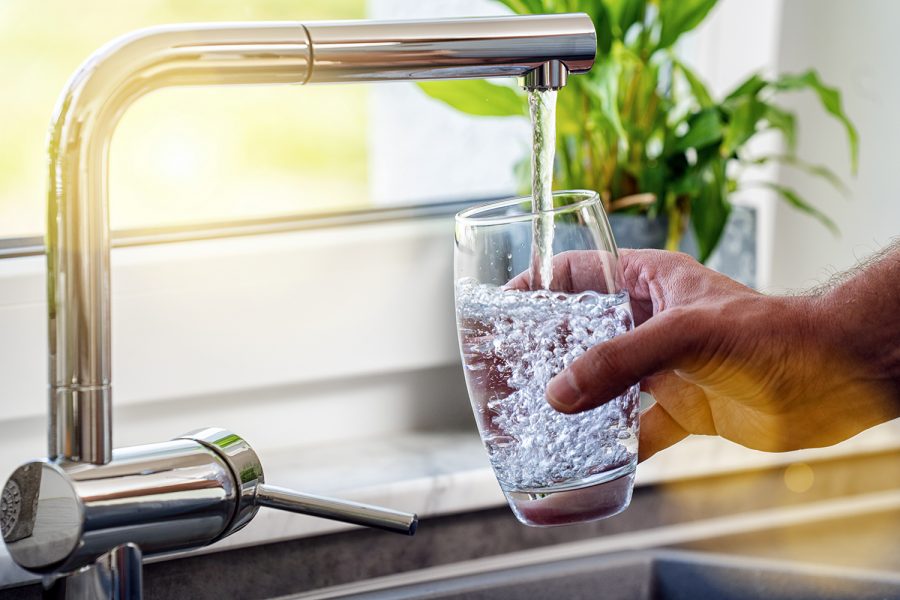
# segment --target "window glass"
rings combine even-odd
[[[110,219],[114,230],[193,225],[450,200],[489,198],[512,193],[517,189],[514,167],[529,151],[528,123],[522,118],[491,118],[466,116],[424,95],[413,82],[370,85],[203,87],[162,89],[140,99],[126,112],[113,137],[110,155]],[[418,0],[191,0],[131,0],[125,3],[112,0],[0,0],[0,78],[7,83],[0,98],[0,240],[43,234],[46,187],[46,133],[55,103],[69,77],[92,52],[112,38],[142,27],[175,22],[273,20],[408,19],[509,13],[501,3],[489,0],[423,3]]]
[[[367,206],[368,200],[367,125],[367,86],[282,86],[208,89],[185,88],[158,91],[138,101],[125,115],[113,139],[110,164],[111,223],[115,229],[187,224]],[[130,0],[124,3],[113,0],[3,0],[0,4],[0,80],[4,81],[0,104],[0,238],[43,234],[46,185],[46,133],[56,100],[71,74],[94,50],[111,39],[136,28],[165,23],[200,21],[350,19],[365,17],[365,0],[191,0]]]

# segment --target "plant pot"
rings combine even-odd
[[[668,217],[664,215],[651,219],[644,215],[620,214],[614,213],[608,216],[617,246],[621,248],[652,248],[661,249],[665,248],[668,228]]]
[[[708,266],[752,287],[756,284],[757,257],[756,238],[757,221],[755,208],[735,206],[732,210],[720,243],[706,262]],[[665,248],[668,226],[668,217],[664,215],[653,219],[640,215],[618,214],[613,213],[609,218],[617,246],[621,248]],[[692,230],[688,227],[678,249],[696,257],[698,253],[697,243]]]

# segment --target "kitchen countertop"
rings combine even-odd
[[[266,481],[277,485],[309,492],[342,497],[430,516],[465,512],[503,505],[505,501],[490,469],[485,453],[474,431],[408,433],[385,439],[362,440],[338,445],[290,448],[264,453],[261,458],[266,468]],[[874,452],[900,447],[900,419],[865,432],[837,446],[778,454],[772,454],[749,450],[718,438],[692,437],[639,466],[635,483],[639,486],[728,472],[774,467],[844,455]],[[346,530],[354,526],[264,508],[245,529],[211,546],[190,552],[196,554]],[[4,547],[0,545],[0,588],[38,579],[14,565]],[[148,559],[155,562],[173,557],[169,555]]]

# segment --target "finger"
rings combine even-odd
[[[565,413],[575,413],[594,408],[624,393],[630,386],[655,373],[694,366],[699,362],[702,348],[712,346],[702,321],[690,318],[689,313],[676,309],[656,316],[634,330],[591,348],[568,368],[553,378],[547,388],[547,399],[554,408]]]
[[[688,432],[677,423],[659,403],[653,405],[642,413],[640,417],[639,447],[638,458],[639,462],[645,461],[660,451],[673,445],[688,436]]]
[[[555,255],[553,259],[553,275],[549,290],[569,293],[576,293],[589,290],[605,293],[616,293],[622,289],[621,277],[617,274],[618,262],[616,255],[605,251],[591,250],[589,251],[569,251]],[[518,274],[503,287],[526,292],[533,289],[531,269]]]
[[[649,319],[661,309],[660,297],[663,286],[655,285],[656,280],[662,281],[673,271],[672,266],[680,260],[678,253],[649,249],[619,249],[619,268],[622,286],[629,294],[635,322],[638,326]]]
[[[706,394],[702,388],[683,379],[671,370],[646,377],[642,383],[642,389],[648,390],[655,399],[676,422],[688,432],[693,434],[712,435],[717,434],[716,428]]]
[[[704,266],[685,253],[645,249],[620,253],[620,268],[625,289],[629,292],[636,324],[640,324],[671,307],[683,306],[712,297],[723,295],[729,291],[744,294],[750,291],[746,286]]]

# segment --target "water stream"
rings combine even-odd
[[[532,210],[538,215],[534,221],[531,266],[531,290],[550,289],[553,273],[552,269],[554,226],[553,214],[549,212],[553,209],[552,182],[556,136],[555,126],[556,120],[555,114],[557,94],[557,90],[529,90],[528,97],[533,134],[532,153]]]

